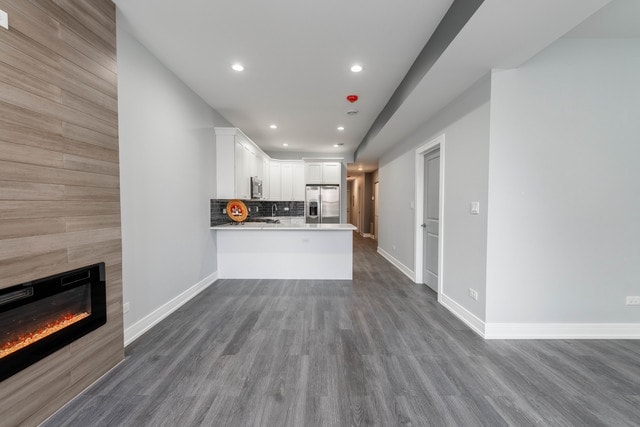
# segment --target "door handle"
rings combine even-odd
[[[426,224],[424,223],[422,224],[421,225],[422,228],[426,228]]]

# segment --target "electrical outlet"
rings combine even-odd
[[[392,245],[392,248],[395,252],[396,248],[396,245]]]
[[[222,214],[226,214],[227,212],[226,213],[226,208],[223,208],[222,210]]]
[[[0,27],[2,27],[6,29],[9,29],[8,19],[8,15],[6,11],[0,10]]]
[[[471,288],[469,288],[469,296],[473,299],[477,301],[478,299],[478,292],[475,290]]]
[[[640,305],[640,296],[627,296],[626,299],[626,305]]]
[[[129,312],[130,308],[130,304],[131,303],[127,302],[123,304],[123,313],[125,314]]]

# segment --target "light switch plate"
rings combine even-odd
[[[0,10],[0,26],[6,29],[9,29],[8,22],[8,15],[6,11]]]
[[[478,215],[479,213],[479,202],[475,201],[470,203],[470,213],[474,215]]]

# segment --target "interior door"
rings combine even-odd
[[[424,164],[425,177],[424,188],[425,193],[424,196],[423,233],[423,282],[428,286],[437,292],[438,274],[439,207],[439,187],[440,165],[440,154],[439,149],[425,155]]]

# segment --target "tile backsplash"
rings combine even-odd
[[[304,217],[304,201],[275,201],[253,200],[243,200],[249,211],[248,222],[253,218],[262,218],[274,216],[279,217]],[[211,226],[226,224],[232,222],[224,211],[230,199],[210,199],[211,222]]]

